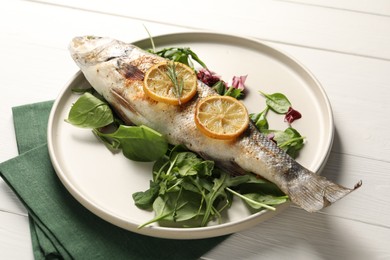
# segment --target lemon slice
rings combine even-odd
[[[143,88],[144,86],[144,92],[151,98],[156,101],[162,102],[174,105],[179,105],[188,102],[197,93],[197,78],[195,72],[191,68],[184,64],[177,62],[165,61],[151,67],[145,74]],[[171,79],[173,75],[175,79]]]
[[[249,118],[247,110],[243,103],[232,97],[228,96],[210,96],[199,101],[195,111],[195,122],[199,130],[204,134],[209,137],[217,139],[226,140],[237,138],[240,135],[246,130],[249,124]]]

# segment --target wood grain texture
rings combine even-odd
[[[137,2],[137,8],[124,8],[123,1],[117,0],[108,2],[103,0],[96,1],[92,4],[86,0],[71,0],[65,2],[61,0],[44,0],[36,2],[42,2],[60,6],[90,10],[101,13],[162,23],[170,25],[177,25],[191,29],[203,29],[250,36],[265,40],[284,43],[312,48],[323,49],[390,60],[390,36],[389,32],[390,24],[390,17],[354,12],[348,12],[344,10],[325,8],[320,6],[268,0],[247,1],[239,4],[233,0],[220,0],[214,1],[200,0],[193,6],[182,6],[182,1],[178,0],[164,1],[154,2],[152,9],[149,2]],[[191,11],[197,8],[202,11]]]
[[[340,9],[344,11],[351,12],[357,12],[369,14],[376,15],[390,16],[390,2],[387,0],[377,0],[373,1],[369,0],[356,0],[352,1],[348,0],[281,0],[281,1],[297,3],[298,4],[304,4],[317,6],[335,9]]]
[[[297,0],[287,1],[276,1],[266,0],[241,2],[234,5],[234,13],[231,8],[233,1],[213,1],[199,13],[186,6],[187,12],[173,15],[168,11],[182,3],[175,0],[154,2],[154,7],[150,8],[150,2],[137,2],[137,9],[133,3],[126,4],[122,1],[46,0],[42,1],[9,1],[0,8],[0,56],[3,60],[0,64],[0,88],[2,92],[0,99],[0,162],[16,156],[17,151],[13,128],[11,107],[24,104],[54,99],[71,76],[78,70],[69,57],[67,45],[71,38],[77,35],[91,34],[109,36],[131,42],[147,36],[144,25],[155,35],[200,29],[255,37],[293,56],[312,72],[325,89],[333,108],[336,129],[334,145],[327,164],[322,174],[346,186],[351,186],[360,179],[364,185],[344,199],[316,214],[309,214],[293,206],[281,214],[251,229],[232,235],[224,242],[205,255],[204,259],[390,259],[388,243],[390,236],[390,200],[388,194],[390,183],[390,138],[387,133],[390,126],[390,121],[388,116],[390,91],[390,22],[388,2],[383,0],[373,2],[368,0],[348,1]],[[30,240],[27,213],[17,198],[1,179],[0,182],[0,259],[33,259]],[[194,8],[205,6],[206,0],[200,0]]]
[[[5,213],[0,211],[0,259],[13,259],[28,260],[33,259],[32,247],[29,228],[28,220],[27,216],[22,216],[15,214]]]
[[[297,59],[314,74],[325,90],[332,106],[334,117],[337,137],[340,141],[335,144],[335,151],[342,153],[358,155],[363,157],[381,160],[390,162],[390,136],[387,134],[389,123],[388,111],[390,111],[389,95],[390,69],[390,62],[376,59],[310,49],[300,47],[277,44],[273,44]]]
[[[205,255],[205,259],[316,259],[354,259],[358,260],[375,259],[388,259],[390,255],[388,251],[388,229],[383,227],[377,226],[318,213],[313,214],[309,214],[297,208],[290,208],[278,216],[251,229],[233,235],[224,242]],[[366,239],[369,237],[373,239]]]
[[[1,178],[0,180],[0,214],[1,212],[10,213],[14,213],[23,216],[27,216],[27,211],[24,206],[20,201],[18,197],[15,194],[7,185]]]

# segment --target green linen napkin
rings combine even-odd
[[[48,117],[53,101],[39,103],[20,106],[13,109],[14,124],[19,153],[18,157],[9,160],[0,164],[0,175],[21,200],[29,212],[30,226],[34,255],[35,259],[197,259],[219,243],[224,240],[226,236],[214,238],[195,240],[179,240],[155,238],[141,235],[119,228],[101,219],[87,210],[72,197],[64,187],[58,178],[51,164],[46,143],[46,136]]]

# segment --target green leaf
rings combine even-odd
[[[266,118],[269,107],[267,106],[263,111],[257,114],[253,113],[249,115],[251,120],[254,122],[257,128],[260,132],[263,132],[269,128],[269,124],[267,118]]]
[[[193,52],[190,48],[187,48],[186,51],[187,54],[191,56],[193,60],[194,60],[198,63],[204,68],[207,68],[206,64],[199,58],[197,54]]]
[[[175,221],[179,222],[189,220],[200,216],[204,214],[204,209],[200,208],[201,202],[202,199],[200,195],[196,193],[184,190],[182,190],[182,191],[176,205],[177,208],[175,212],[176,213],[175,217]]]
[[[232,86],[228,88],[224,94],[226,96],[230,96],[234,98],[239,99],[243,98],[244,96],[243,90],[236,88],[235,88]]]
[[[220,95],[224,95],[226,91],[226,86],[224,82],[220,80],[221,81],[216,82],[212,87],[212,89],[213,89]]]
[[[79,94],[83,94],[87,92],[92,94],[92,93],[96,91],[91,87],[87,88],[83,87],[75,87],[71,89],[72,93]]]
[[[260,202],[252,200],[251,198],[247,197],[244,195],[228,187],[226,189],[231,193],[236,196],[239,197],[245,201],[245,202],[250,203],[251,206],[256,209],[263,208],[265,208],[271,210],[275,210],[275,208],[265,203]]]
[[[155,52],[152,52],[155,54],[173,61],[180,62],[192,68],[194,68],[194,66],[192,60],[196,61],[199,64],[204,68],[208,68],[207,67],[203,61],[199,58],[197,54],[193,52],[190,48],[179,48],[173,47],[171,48],[165,48],[159,51]]]
[[[147,222],[141,225],[139,228],[143,227],[152,223],[161,221],[180,222],[187,221],[200,216],[203,215],[204,210],[199,208],[201,198],[198,194],[188,191],[179,191],[177,192],[170,192],[163,195],[157,197],[153,204],[153,208],[155,213],[155,217]]]
[[[225,181],[227,187],[235,187],[241,184],[243,184],[249,182],[251,178],[252,177],[250,176],[254,174],[245,174],[246,175],[236,176],[226,176],[228,177]]]
[[[260,91],[259,91],[265,98],[266,96],[266,104],[275,112],[279,114],[283,114],[287,113],[288,110],[291,105],[290,101],[289,101],[285,95],[281,93],[267,94]]]
[[[184,146],[179,145],[171,148],[167,154],[156,161],[153,167],[153,183],[147,191],[133,194],[133,198],[137,201],[139,207],[149,209],[151,204],[155,214],[154,218],[140,226],[140,228],[154,222],[159,222],[160,225],[169,226],[193,227],[198,226],[205,226],[213,219],[221,220],[221,212],[225,209],[231,206],[232,201],[234,195],[238,196],[253,203],[257,208],[261,208],[275,209],[266,203],[272,204],[282,202],[282,199],[276,200],[281,196],[285,196],[275,184],[258,177],[253,174],[249,174],[238,176],[232,176],[214,167],[214,162],[202,159],[196,154],[187,150]],[[254,195],[244,196],[252,194],[260,194],[256,202]],[[233,186],[237,191],[232,190]]]
[[[97,98],[93,95],[87,92],[78,98],[78,99],[73,105],[68,115],[68,117],[65,121],[73,125],[84,128],[98,128],[106,126],[112,123],[114,120],[113,114],[111,109],[107,103]]]
[[[247,182],[240,184],[237,188],[242,194],[253,193],[257,193],[268,194],[276,196],[281,196],[285,194],[275,185],[275,184],[256,175],[250,173],[246,175],[249,176],[249,180]]]
[[[304,144],[304,139],[297,130],[291,127],[288,127],[285,131],[273,130],[268,130],[263,133],[268,134],[273,132],[274,136],[273,140],[277,142],[277,145],[293,158],[296,158],[298,155],[300,150],[303,148]]]
[[[150,188],[144,192],[134,192],[132,196],[136,206],[139,208],[144,209],[151,209],[154,201],[157,198],[160,186],[152,181],[150,181]]]
[[[272,134],[274,135],[273,139],[280,147],[280,144],[284,143],[291,139],[293,137],[290,134],[280,130],[264,130],[263,133],[269,135],[267,134]]]
[[[155,161],[164,155],[168,149],[168,144],[164,137],[160,134],[152,129],[145,126],[128,126],[120,125],[118,129],[113,133],[109,133],[107,134],[96,131],[94,132],[99,136],[104,138],[102,139],[110,140],[114,143],[119,143],[119,148],[121,148],[124,155],[129,159],[136,161]]]
[[[219,178],[215,178],[213,181],[213,186],[211,191],[205,196],[206,208],[204,216],[201,225],[204,226],[209,222],[211,217],[217,213],[215,209],[215,203],[218,199],[222,199],[227,198],[227,195],[225,189],[227,185],[226,179],[227,180],[229,175],[225,172],[221,172],[221,174]]]
[[[201,159],[197,157],[197,155],[191,152],[184,152],[176,154],[175,160],[175,167],[174,169],[182,176],[194,175],[198,173],[196,166],[197,165],[202,161]]]
[[[264,207],[264,203],[266,205],[278,205],[284,203],[288,200],[288,196],[276,196],[268,194],[256,193],[248,193],[250,194],[245,194],[243,195],[246,199],[243,200],[250,206],[255,209],[259,209]]]
[[[244,97],[244,93],[243,90],[235,88],[232,86],[227,89],[224,81],[220,80],[221,81],[216,82],[211,88],[215,90],[219,95],[225,96],[229,96],[233,97],[237,99],[241,99]]]

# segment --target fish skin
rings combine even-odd
[[[145,51],[133,45],[105,37],[85,36],[74,38],[68,47],[72,57],[92,86],[99,93],[108,101],[127,124],[145,125],[159,132],[172,144],[181,144],[205,157],[210,158],[225,165],[231,165],[233,170],[237,172],[245,171],[254,173],[276,184],[284,193],[288,195],[291,201],[308,212],[318,211],[342,198],[352,191],[361,186],[361,181],[352,188],[346,188],[312,172],[301,165],[289,156],[272,141],[258,131],[252,122],[245,132],[235,140],[219,140],[210,138],[204,135],[198,130],[194,120],[195,106],[200,99],[212,95],[218,95],[213,90],[202,83],[198,83],[196,96],[188,103],[176,106],[154,101],[143,92],[143,76],[149,68],[165,59]]]

